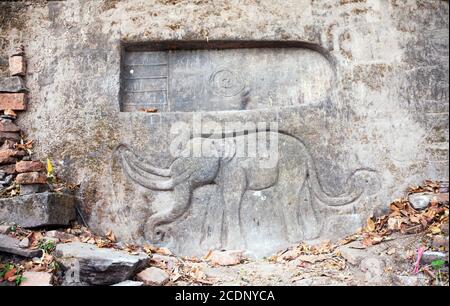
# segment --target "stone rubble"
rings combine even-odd
[[[18,76],[14,76],[12,77],[4,77],[0,78],[0,92],[7,93],[27,92],[27,88],[25,87],[24,82],[22,78]]]
[[[51,274],[47,272],[43,272],[27,271],[23,273],[23,278],[24,278],[20,284],[20,286],[52,286],[51,281],[52,283],[52,274]]]
[[[440,202],[447,202],[447,204],[449,200],[449,196],[448,192],[446,193],[433,193],[425,192],[423,193],[414,193],[410,195],[409,194],[408,200],[412,207],[417,210],[422,210],[428,207],[429,204],[434,200]]]
[[[161,286],[165,284],[169,281],[169,274],[165,271],[159,268],[153,267],[151,267],[144,270],[137,274],[136,278],[140,281],[142,281],[145,285],[152,286]]]
[[[132,255],[124,251],[104,248],[99,248],[90,244],[78,242],[73,242],[64,244],[58,244],[54,253],[58,261],[66,272],[78,265],[79,269],[79,280],[77,280],[80,284],[99,285],[112,285],[129,279],[139,270],[143,268],[148,264],[149,258],[145,253],[139,253],[136,255]]]
[[[8,192],[12,195],[17,195],[16,185],[19,185],[20,193],[23,195],[47,191],[47,178],[45,166],[42,162],[33,159],[25,149],[16,149],[19,145],[24,143],[21,133],[21,129],[13,122],[17,117],[16,111],[23,111],[27,109],[27,90],[24,84],[24,77],[26,74],[26,67],[25,54],[23,46],[18,46],[9,58],[9,65],[10,77],[0,77],[0,111],[4,111],[0,116],[0,196]]]
[[[20,240],[14,238],[7,235],[1,234],[0,235],[0,252],[3,252],[29,258],[38,257],[42,256],[42,250],[37,249],[32,249],[24,248],[20,246],[21,242]]]
[[[122,282],[112,285],[113,286],[144,286],[144,283],[143,282],[128,280]]]
[[[244,251],[240,250],[228,250],[224,251],[212,251],[207,258],[212,264],[224,266],[236,265],[240,263],[244,260],[244,256],[243,255]]]
[[[446,254],[442,252],[434,251],[425,251],[422,256],[421,258],[421,262],[424,264],[428,265],[437,260],[443,260],[448,262],[449,260],[448,252],[447,254]]]

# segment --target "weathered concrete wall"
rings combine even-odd
[[[374,210],[396,197],[410,184],[421,182],[425,178],[448,179],[448,62],[449,46],[447,1],[377,0],[289,1],[191,1],[81,1],[52,1],[34,4],[1,3],[0,66],[5,63],[7,51],[20,41],[25,45],[28,63],[29,110],[20,117],[20,124],[35,142],[37,156],[60,161],[60,173],[71,182],[80,184],[79,196],[85,198],[83,210],[93,228],[100,231],[113,229],[118,237],[130,240],[149,239],[152,235],[144,224],[152,214],[170,204],[170,192],[157,192],[148,190],[111,175],[112,152],[120,144],[126,144],[157,165],[167,167],[171,161],[169,132],[171,123],[180,120],[190,123],[193,114],[121,112],[119,105],[120,41],[183,40],[282,40],[304,41],[315,44],[328,52],[335,70],[335,83],[329,97],[317,103],[306,104],[284,111],[263,110],[253,112],[208,114],[217,120],[261,121],[265,118],[277,118],[279,127],[301,139],[313,157],[322,188],[333,195],[343,192],[349,175],[356,169],[369,168],[377,171],[382,185],[353,212],[363,219]],[[179,251],[191,253],[197,249],[201,222],[216,229],[221,211],[208,211],[207,204],[214,201],[215,190],[203,190],[194,195],[192,208],[174,229]],[[335,218],[319,215],[329,223],[326,232],[337,235],[360,225],[358,218]],[[200,215],[207,219],[192,223],[189,217]],[[201,199],[207,195],[213,195],[211,200]],[[279,229],[274,222],[274,233]]]

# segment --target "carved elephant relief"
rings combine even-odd
[[[146,240],[156,244],[168,241],[166,227],[184,216],[191,206],[194,191],[206,185],[215,185],[223,210],[223,215],[221,219],[220,248],[227,249],[246,248],[248,242],[248,224],[243,224],[249,212],[243,209],[243,200],[246,194],[262,192],[270,190],[275,198],[267,205],[273,205],[273,209],[282,217],[282,231],[285,237],[279,238],[291,243],[319,237],[326,221],[322,212],[334,213],[353,212],[359,203],[360,198],[377,192],[380,183],[376,172],[371,169],[360,169],[353,171],[347,181],[346,191],[339,195],[331,195],[325,191],[319,179],[313,159],[306,146],[299,138],[281,131],[254,131],[258,136],[277,140],[277,159],[268,167],[263,164],[267,156],[250,156],[238,152],[247,135],[231,135],[219,137],[192,137],[184,146],[178,156],[174,158],[169,167],[165,168],[158,167],[148,160],[139,155],[126,145],[119,145],[113,155],[113,163],[119,166],[129,181],[151,191],[168,191],[172,193],[173,202],[168,208],[155,212],[145,221],[144,232]],[[202,242],[207,231],[208,224],[202,224]],[[197,150],[203,152],[199,157],[191,153]]]

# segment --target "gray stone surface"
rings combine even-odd
[[[447,254],[442,252],[432,251],[425,251],[422,256],[421,258],[421,262],[425,264],[430,265],[433,261],[438,260],[443,260],[448,262],[449,258],[448,253]]]
[[[42,256],[42,251],[38,249],[32,249],[24,248],[20,246],[21,241],[18,239],[8,236],[9,235],[0,234],[0,252],[3,252],[7,253],[21,256],[29,258],[38,257]]]
[[[54,253],[58,260],[62,265],[65,270],[66,284],[75,283],[94,285],[112,285],[126,280],[132,277],[139,270],[145,267],[148,262],[148,256],[143,253],[136,255],[132,255],[124,251],[105,248],[99,248],[94,245],[78,242],[71,242],[73,243],[59,244],[57,245]]]
[[[360,264],[363,259],[367,256],[367,252],[364,248],[360,248],[360,242],[354,242],[346,245],[340,246],[338,250],[343,258],[352,265],[357,266]]]
[[[375,209],[400,196],[409,185],[421,183],[423,179],[444,180],[448,178],[448,2],[431,0],[419,1],[306,1],[286,0],[281,4],[267,0],[235,3],[231,1],[149,1],[129,0],[107,5],[102,1],[76,1],[58,1],[26,6],[14,15],[21,23],[1,25],[0,57],[4,57],[17,41],[24,42],[28,66],[27,85],[30,89],[29,110],[17,119],[28,136],[39,144],[34,148],[37,158],[44,159],[51,154],[53,159],[64,164],[58,173],[65,179],[80,186],[79,195],[84,200],[82,211],[91,229],[104,233],[112,229],[119,240],[130,242],[147,242],[168,245],[178,254],[203,255],[209,249],[241,244],[259,255],[287,246],[293,241],[310,237],[335,238],[362,225]],[[120,88],[122,51],[121,42],[151,42],[168,40],[199,41],[205,46],[214,41],[286,41],[305,42],[302,48],[290,50],[296,63],[288,68],[308,67],[301,54],[311,56],[312,69],[299,76],[296,87],[282,76],[298,76],[291,72],[278,76],[264,70],[258,77],[279,81],[272,91],[249,84],[252,109],[236,108],[232,97],[219,98],[208,89],[215,79],[202,87],[198,72],[205,71],[203,78],[209,80],[220,64],[231,67],[243,78],[257,79],[253,74],[258,68],[260,54],[279,51],[254,48],[250,51],[239,49],[218,52],[172,50],[175,61],[168,72],[181,71],[184,79],[181,86],[173,74],[168,92],[175,101],[185,101],[184,112],[145,113],[136,111],[121,112]],[[193,114],[202,114],[202,122],[237,123],[277,122],[279,130],[290,134],[280,138],[280,175],[274,180],[274,171],[261,171],[245,161],[232,159],[229,168],[221,158],[221,175],[211,179],[217,159],[176,161],[170,151],[177,134],[171,134],[171,127],[178,122],[184,122],[183,131],[192,131]],[[142,170],[127,172],[114,150],[120,145],[128,145],[127,151],[147,160],[141,164],[130,157],[131,165],[152,165],[171,172],[180,182],[171,190],[161,190],[171,185],[168,177],[155,177]],[[361,191],[365,192],[347,206],[331,207],[318,200],[322,190],[332,196]],[[380,183],[363,188],[359,170],[376,170]],[[179,59],[189,53],[192,77],[184,71]],[[327,74],[328,66],[334,73],[328,92],[320,89]],[[179,178],[183,167],[200,178],[200,182]],[[223,88],[238,88],[231,78],[216,92],[223,93]],[[311,99],[294,99],[299,92],[306,98],[312,92]],[[258,184],[270,186],[260,190],[251,189]],[[228,62],[212,58],[221,53]],[[252,54],[249,66],[241,60]],[[241,231],[245,239],[232,239]],[[245,187],[244,178],[249,178],[250,185]],[[16,3],[2,4],[19,7]]]
[[[257,43],[252,43],[252,49],[245,48],[245,43],[237,44],[241,49],[205,50],[145,51],[125,51],[122,69],[122,79],[121,106],[123,111],[135,111],[141,108],[157,108],[160,112],[246,110],[293,106],[317,102],[325,98],[331,87],[334,77],[332,65],[318,52],[305,48],[299,43],[296,47],[286,43],[276,42],[270,44],[262,42],[259,49]],[[216,48],[213,42],[207,48]],[[216,44],[220,48],[222,44]]]
[[[20,185],[20,195],[26,195],[31,194],[44,192],[48,191],[49,188],[47,184],[29,184],[27,185]]]
[[[122,282],[112,285],[113,286],[143,286],[144,284],[143,282],[128,280]]]
[[[68,225],[69,222],[76,219],[75,206],[75,198],[70,195],[58,193],[45,192],[0,199],[0,221],[12,222],[27,228],[46,226],[64,225]]]
[[[13,76],[15,77],[0,77],[0,92],[12,92],[10,93],[18,92],[22,92],[27,91],[26,86],[25,88],[24,82],[22,78],[18,76]]]
[[[421,210],[427,208],[431,201],[436,195],[437,194],[429,193],[415,193],[408,196],[408,200],[412,207],[417,210]]]

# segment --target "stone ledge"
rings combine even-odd
[[[39,193],[0,199],[0,221],[5,221],[11,223],[15,223],[23,227],[28,228],[47,226],[68,225],[70,221],[77,219],[76,218],[75,203],[75,197],[71,195],[59,193],[43,192],[45,193]]]

